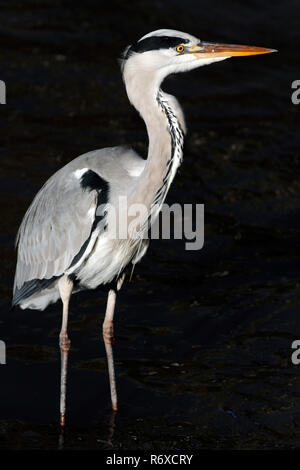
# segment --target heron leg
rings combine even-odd
[[[63,276],[59,281],[58,286],[63,306],[62,325],[60,333],[59,340],[61,355],[61,377],[60,400],[60,423],[61,427],[64,427],[65,423],[66,395],[67,375],[68,355],[71,343],[68,337],[67,332],[68,315],[69,305],[70,298],[72,293],[73,283],[67,276]]]
[[[117,282],[116,288],[110,289],[108,294],[106,310],[105,317],[103,324],[103,336],[106,352],[108,367],[110,386],[111,397],[112,405],[112,409],[116,412],[118,408],[116,386],[114,365],[113,352],[112,345],[114,341],[113,321],[116,299],[116,294],[118,289],[119,291],[124,281],[125,275],[124,273]]]

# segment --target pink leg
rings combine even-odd
[[[103,326],[103,338],[104,340],[107,358],[109,376],[112,408],[116,412],[118,408],[117,397],[115,376],[114,363],[112,346],[114,339],[113,325],[113,321],[116,299],[116,290],[111,289],[108,294],[106,311]],[[125,275],[123,275],[119,280],[117,284],[117,291],[121,288]]]
[[[69,280],[68,276],[63,276],[59,281],[58,285],[61,298],[63,305],[63,312],[62,325],[59,338],[60,338],[59,345],[60,343],[61,357],[61,378],[60,401],[60,424],[63,428],[65,424],[66,396],[67,374],[68,355],[70,348],[71,343],[68,337],[67,332],[68,315],[69,303],[72,292],[73,282]]]
[[[116,294],[115,290],[110,290],[108,294],[107,305],[104,323],[103,324],[103,337],[106,351],[108,367],[110,386],[112,407],[115,412],[118,408],[117,403],[117,397],[115,377],[114,365],[112,345],[114,339],[113,326],[113,320],[116,298]]]

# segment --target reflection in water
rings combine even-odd
[[[116,413],[117,415],[116,411],[112,411],[112,412],[109,423],[109,432],[107,442],[110,447],[113,447],[113,440],[115,429],[115,425]]]
[[[64,437],[65,429],[61,427],[60,428],[59,435],[58,446],[58,450],[63,450],[64,446]]]
[[[111,449],[114,447],[113,442],[114,435],[115,431],[116,421],[117,412],[116,411],[112,411],[108,422],[108,427],[107,429],[108,431],[106,440],[102,439],[97,439],[97,442],[103,444],[103,449]],[[65,445],[65,442],[66,428],[60,426],[59,432],[58,445],[58,450],[63,450]]]
[[[106,441],[104,440],[99,439],[99,441],[109,448],[113,448],[113,439],[115,431],[115,422],[117,413],[116,411],[112,411],[108,424],[108,436]]]

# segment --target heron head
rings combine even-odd
[[[123,72],[127,67],[133,69],[145,70],[149,75],[156,75],[161,82],[168,74],[188,71],[198,67],[227,59],[234,56],[242,56],[271,53],[276,50],[259,47],[204,42],[189,34],[175,30],[161,29],[150,33],[144,36],[125,50],[123,57],[122,64]]]

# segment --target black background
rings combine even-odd
[[[7,105],[0,105],[0,189],[1,193],[0,338],[7,343],[7,365],[0,365],[0,447],[14,449],[34,448],[53,449],[58,448],[59,364],[58,336],[61,318],[59,302],[43,312],[10,310],[15,260],[14,237],[24,214],[34,195],[52,173],[79,154],[101,147],[129,144],[146,156],[147,138],[143,123],[128,102],[122,81],[117,59],[126,46],[151,30],[169,28],[186,31],[205,40],[257,45],[279,49],[278,54],[234,59],[166,79],[163,88],[177,97],[183,106],[189,131],[183,164],[169,193],[168,203],[205,203],[205,246],[199,252],[185,251],[183,241],[154,241],[146,257],[136,269],[131,282],[127,282],[119,296],[115,324],[116,335],[115,354],[120,410],[116,417],[111,416],[109,391],[101,329],[106,297],[99,291],[82,293],[72,299],[69,329],[72,345],[70,356],[67,409],[68,427],[62,447],[77,449],[258,449],[297,448],[299,444],[299,369],[291,363],[291,342],[300,338],[299,317],[299,234],[300,108],[291,103],[292,81],[299,79],[299,1],[238,1],[234,0],[144,1],[13,1],[0,3],[0,77],[7,85]]]

